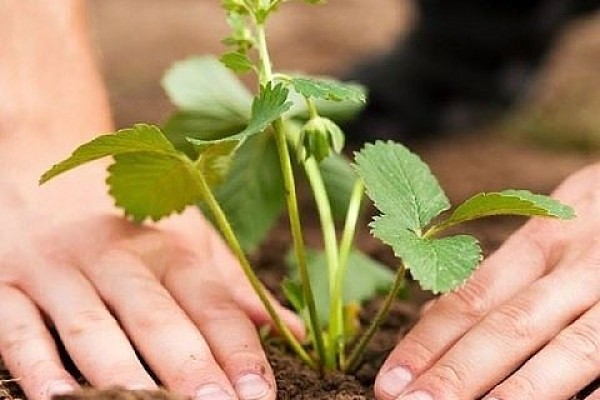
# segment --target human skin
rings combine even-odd
[[[377,398],[381,400],[458,400],[483,398],[487,400],[568,400],[600,375],[600,164],[594,164],[572,175],[552,194],[555,198],[574,207],[579,217],[572,221],[534,219],[514,234],[499,250],[483,263],[472,279],[461,289],[438,299],[423,314],[421,321],[399,343],[382,367],[375,386]],[[599,389],[587,399],[600,400]]]
[[[79,387],[61,362],[51,330],[55,330],[80,371],[95,387],[121,386],[134,389],[154,389],[157,384],[142,364],[142,358],[163,385],[175,392],[198,399],[275,399],[275,381],[256,333],[256,326],[270,323],[268,315],[250,287],[233,256],[197,210],[192,209],[157,224],[139,226],[124,219],[104,192],[105,164],[100,162],[38,187],[37,182],[41,173],[56,161],[65,157],[79,144],[113,129],[104,89],[91,56],[85,30],[84,5],[80,0],[0,0],[0,170],[0,300],[0,353],[5,363],[31,400],[44,399]],[[299,337],[304,333],[298,318],[278,305],[284,319]]]

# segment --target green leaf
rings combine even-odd
[[[212,144],[203,144],[195,146],[199,156],[194,166],[202,173],[209,186],[215,186],[222,183],[228,175],[232,162],[234,153],[237,151],[242,142],[233,140],[227,140]]]
[[[164,88],[171,101],[181,110],[198,112],[211,121],[228,121],[232,124],[238,124],[248,122],[252,96],[235,75],[217,59],[213,57],[194,57],[174,64],[166,73],[162,82]]]
[[[215,119],[213,115],[207,114],[200,111],[177,111],[167,121],[163,127],[163,131],[165,135],[177,149],[185,153],[192,159],[196,159],[198,155],[187,138],[191,138],[208,142],[223,139],[239,132],[247,127],[248,121],[236,120],[235,119],[227,120]]]
[[[401,258],[413,277],[418,281],[423,289],[430,290],[434,293],[445,293],[457,289],[469,278],[480,262],[482,258],[480,246],[474,237],[466,235],[453,236],[440,239],[434,239],[421,237],[399,225],[397,218],[385,215],[375,219],[371,225],[375,236],[393,248],[396,255]]]
[[[306,304],[303,297],[302,288],[300,284],[296,281],[286,278],[281,285],[282,290],[285,297],[293,308],[298,314],[304,314],[306,311]]]
[[[136,152],[138,153],[120,154],[115,156],[115,163],[109,167],[109,175],[107,182],[110,188],[109,192],[115,200],[117,206],[123,208],[127,215],[131,216],[136,222],[141,222],[148,217],[156,221],[175,212],[182,212],[186,206],[192,205],[201,200],[202,196],[198,188],[199,171],[194,168],[193,163],[185,157],[151,152]]]
[[[222,40],[223,44],[237,48],[237,51],[246,52],[255,47],[256,42],[254,34],[248,26],[249,17],[247,7],[236,0],[229,1],[230,4],[224,4],[224,7],[229,11],[227,14],[227,21],[232,30],[231,34]]]
[[[246,8],[243,1],[241,0],[221,0],[221,6],[223,9],[232,13],[239,13],[246,12]]]
[[[150,152],[174,155],[179,154],[171,143],[156,126],[143,124],[137,124],[131,128],[120,130],[115,133],[108,134],[100,136],[85,144],[77,148],[70,157],[55,165],[41,176],[40,183],[43,183],[58,175],[88,162],[109,156],[114,155],[137,152]]]
[[[315,105],[320,115],[339,123],[348,121],[357,116],[364,108],[364,104],[350,101],[341,101],[337,102],[320,99],[313,99]],[[306,121],[310,118],[309,111],[304,97],[299,94],[292,88],[288,100],[292,101],[293,105],[289,111],[284,115],[289,119],[298,119],[302,121]]]
[[[245,130],[229,138],[246,138],[253,135],[264,132],[268,126],[290,109],[292,103],[287,101],[289,90],[282,84],[274,85],[270,83],[262,87],[259,96],[253,101],[252,108],[251,118],[249,123]]]
[[[379,141],[374,144],[367,144],[361,151],[356,154],[356,168],[359,175],[364,181],[368,195],[374,202],[376,207],[384,214],[390,214],[395,216],[395,223],[401,227],[418,233],[431,222],[431,220],[450,207],[448,199],[427,165],[416,155],[412,153],[405,147],[396,143]]]
[[[334,154],[321,162],[319,166],[330,203],[333,216],[339,220],[344,220],[346,216],[354,187],[358,178],[349,161],[343,155]]]
[[[229,52],[223,55],[220,60],[226,67],[233,71],[237,73],[245,73],[250,71],[254,69],[255,67],[252,61],[248,57],[247,55],[242,53],[238,51],[232,51],[234,52]]]
[[[253,251],[262,241],[278,219],[285,206],[285,197],[283,180],[276,146],[272,135],[258,135],[247,140],[237,151],[226,180],[220,185],[215,188],[215,194],[242,245],[246,251]]]
[[[306,98],[310,98],[321,99],[338,102],[343,101],[349,101],[357,103],[366,103],[366,91],[361,85],[354,83],[344,83],[331,78],[296,77],[291,79],[291,84],[295,91]]]
[[[167,121],[164,128],[168,134],[176,133],[178,137],[183,138],[190,137],[195,139],[209,141],[222,139],[242,131],[247,125],[250,119],[234,119],[226,120],[220,119],[209,113],[205,113],[201,111],[180,111],[173,114]]]
[[[471,220],[489,216],[508,215],[531,216],[538,216],[565,219],[571,219],[575,217],[574,210],[570,207],[563,204],[547,196],[539,195],[523,190],[507,190],[502,192],[482,193],[476,195],[457,207],[450,217],[439,225],[437,229],[441,229]]]
[[[346,278],[344,282],[344,304],[360,304],[374,297],[378,294],[385,292],[392,286],[394,279],[394,273],[388,268],[357,250],[353,250],[349,255]],[[329,280],[326,257],[322,251],[308,250],[307,255],[308,269],[318,314],[322,323],[327,324],[329,316]],[[292,279],[298,281],[298,274],[294,256],[290,253],[286,258],[286,262],[290,270]]]

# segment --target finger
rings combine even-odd
[[[240,400],[274,399],[276,394],[274,376],[261,346],[255,326],[241,308],[233,299],[221,282],[204,278],[209,271],[202,271],[197,266],[180,266],[171,269],[165,276],[165,285],[199,328],[211,347],[215,356],[233,384]]]
[[[54,324],[69,354],[83,375],[95,386],[121,386],[129,388],[156,388],[155,384],[140,362],[133,348],[122,330],[87,279],[77,270],[65,267],[52,268],[52,276],[27,281],[28,291],[32,297],[47,313]]]
[[[208,265],[213,265],[218,267],[218,272],[223,276],[226,281],[231,283],[229,290],[233,298],[250,318],[257,326],[268,325],[274,328],[273,323],[264,306],[252,288],[249,282],[241,272],[241,267],[236,259],[221,239],[220,235],[214,235],[211,245],[213,249],[212,253],[213,257],[208,261]],[[304,340],[306,333],[306,328],[301,318],[295,313],[284,307],[269,293],[268,296],[276,311],[284,322],[295,336],[300,340]]]
[[[432,399],[450,399],[477,398],[509,375],[531,355],[547,343],[574,320],[597,303],[600,299],[600,277],[595,264],[592,269],[586,262],[591,256],[582,257],[579,265],[572,265],[568,268],[560,268],[536,282],[522,294],[517,296],[491,313],[457,342],[439,361],[417,378],[415,382],[408,387],[407,392],[419,392],[428,393]],[[589,252],[597,254],[600,261],[600,252],[594,246]]]
[[[125,251],[114,251],[107,254],[92,268],[88,269],[89,277],[96,285],[103,298],[111,308],[145,359],[167,387],[186,396],[219,400],[233,397],[234,391],[226,376],[214,358],[208,345],[198,330],[165,288],[136,255]]]
[[[17,378],[20,385],[29,399],[36,400],[48,400],[54,395],[63,394],[77,389],[78,385],[64,368],[60,359],[56,346],[43,321],[41,314],[35,305],[18,289],[0,284],[0,322],[0,354],[12,375]]]
[[[469,282],[459,290],[441,297],[422,319],[396,347],[382,367],[375,384],[375,390],[378,398],[383,400],[394,399],[418,376],[426,370],[444,354],[459,339],[493,309],[507,300],[545,274],[547,268],[554,263],[557,255],[550,246],[553,241],[554,231],[540,232],[553,226],[533,221],[510,238],[502,248],[485,261]],[[545,237],[546,241],[540,242],[537,237]]]
[[[600,400],[600,389],[599,389],[595,391],[586,399],[589,400]]]
[[[583,316],[560,334],[510,378],[494,389],[485,400],[499,400],[521,398],[536,398],[548,400],[561,400],[569,398],[600,376],[600,302]]]
[[[425,315],[428,311],[432,309],[435,304],[437,300],[438,299],[433,299],[428,301],[421,307],[420,312],[421,317]]]

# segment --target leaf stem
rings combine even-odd
[[[406,269],[403,263],[398,268],[392,288],[388,294],[382,306],[368,328],[352,351],[349,357],[346,365],[342,367],[345,372],[350,373],[354,372],[358,366],[360,362],[368,344],[381,325],[387,318],[390,309],[404,283]]]
[[[315,119],[319,117],[319,114],[315,103],[314,100],[310,99],[306,98],[308,99],[305,99],[306,103],[309,113],[309,119]]]
[[[347,264],[349,256],[354,240],[358,219],[360,215],[362,200],[364,193],[364,184],[361,179],[357,179],[352,192],[345,221],[344,228],[341,239],[339,251],[339,264],[337,274],[334,278],[335,286],[333,290],[334,296],[343,300],[343,290],[347,269]],[[340,340],[338,346],[339,366],[345,365],[345,340]],[[339,311],[342,315],[342,323],[345,328],[343,319],[344,311],[343,309],[344,305],[341,300],[339,306]]]
[[[285,124],[282,118],[278,118],[273,124],[280,162],[284,179],[285,193],[295,254],[297,262],[304,299],[307,305],[309,317],[309,328],[313,335],[315,343],[315,347],[319,361],[319,369],[322,369],[323,363],[326,358],[326,350],[316,308],[314,297],[310,282],[307,264],[306,253],[299,212],[295,181],[287,141]],[[264,84],[273,80],[273,74],[272,65],[267,45],[265,28],[263,24],[255,20],[258,43],[258,49],[261,68],[260,81]]]
[[[238,260],[246,276],[254,290],[265,307],[276,328],[287,341],[300,358],[312,367],[316,366],[315,362],[305,350],[297,339],[283,322],[273,306],[265,288],[256,275],[249,262],[226,216],[215,197],[203,174],[198,174],[199,178],[199,188],[205,201],[212,213],[219,228],[230,248]]]
[[[339,259],[340,268],[338,272],[341,277],[337,278],[337,283],[342,284],[345,275],[348,258],[351,250],[355,235],[358,219],[360,215],[361,206],[364,193],[364,184],[362,180],[358,179],[354,186],[351,196],[347,213],[340,246]]]
[[[327,354],[326,365],[327,368],[335,368],[336,360],[336,351],[339,347],[338,344],[342,339],[344,334],[343,313],[343,304],[341,294],[336,292],[339,287],[336,280],[339,274],[339,257],[336,231],[329,199],[318,164],[314,157],[310,157],[303,164],[308,180],[314,195],[320,219],[328,268],[329,276],[330,310]]]
[[[296,193],[294,174],[292,169],[283,120],[278,119],[273,124],[280,161],[283,174],[288,211],[291,230],[303,294],[308,310],[310,328],[315,340],[315,346],[321,365],[326,359],[326,351],[309,277],[307,264],[306,249],[303,236]]]

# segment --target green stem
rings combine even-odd
[[[307,305],[309,317],[309,329],[313,334],[317,354],[320,362],[319,369],[326,358],[326,352],[313,294],[310,282],[307,264],[306,251],[299,214],[298,202],[296,192],[295,180],[288,147],[284,122],[282,118],[278,118],[273,124],[280,162],[284,179],[285,193],[294,248],[304,299]],[[266,40],[265,25],[256,23],[259,56],[261,64],[261,83],[266,83],[273,80],[272,66]]]
[[[364,193],[364,184],[362,180],[358,179],[354,186],[351,196],[349,204],[341,240],[339,254],[339,265],[335,281],[335,287],[333,291],[335,298],[343,299],[343,287],[347,271],[347,263],[354,240],[358,219],[360,215],[361,205]],[[340,366],[345,364],[345,341],[339,341],[340,347],[338,353]],[[341,310],[338,312],[342,313],[342,324],[343,322],[343,304],[340,304]]]
[[[400,290],[404,285],[406,268],[402,263],[397,271],[393,286],[382,306],[368,328],[352,351],[345,366],[343,366],[344,371],[350,373],[354,372],[358,366],[360,362],[368,344],[381,325],[387,318],[391,306],[397,297]]]
[[[299,211],[295,185],[295,181],[290,159],[289,150],[287,146],[284,123],[280,118],[274,122],[275,136],[284,179],[285,192],[290,224],[294,247],[303,294],[308,309],[310,329],[314,337],[316,350],[321,364],[326,358],[326,352],[313,294],[310,282],[306,254],[306,249],[302,233],[302,228],[299,215]]]
[[[212,213],[219,228],[224,238],[232,251],[238,260],[246,276],[255,292],[265,307],[276,328],[280,333],[288,342],[295,352],[308,364],[315,368],[315,362],[305,350],[297,339],[283,322],[271,302],[266,290],[256,275],[249,262],[226,216],[215,197],[206,180],[202,174],[199,174],[199,188],[202,195]]]
[[[309,113],[309,119],[315,119],[319,117],[319,114],[316,106],[314,101],[310,99],[305,99],[306,103]]]
[[[340,246],[340,251],[339,262],[340,266],[339,273],[342,276],[337,279],[339,282],[343,282],[346,270],[347,262],[353,243],[358,219],[360,215],[361,205],[364,192],[364,184],[362,180],[358,179],[353,189],[351,196],[346,218]]]
[[[331,210],[330,203],[318,164],[314,157],[310,157],[303,163],[308,180],[314,195],[320,219],[323,236],[329,275],[330,309],[329,326],[326,366],[328,368],[335,368],[336,358],[336,351],[339,347],[338,344],[343,337],[344,333],[342,296],[336,296],[336,288],[340,285],[337,285],[336,278],[339,274],[339,257],[335,225]]]

